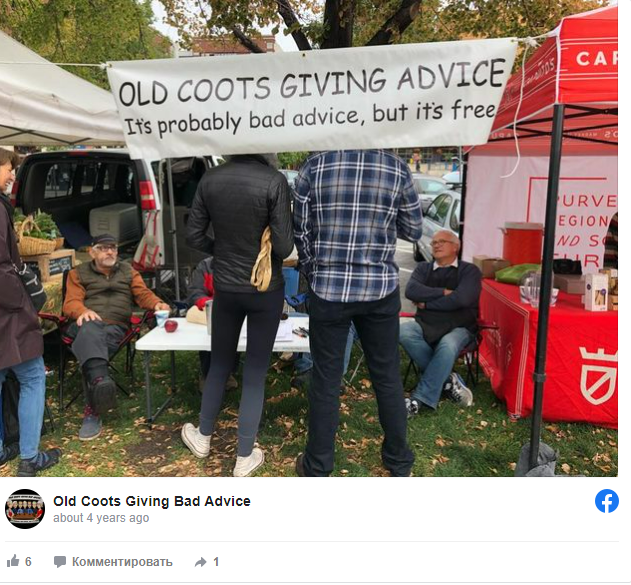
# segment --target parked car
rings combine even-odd
[[[434,235],[437,231],[444,230],[448,230],[458,235],[459,231],[459,225],[461,198],[461,194],[452,190],[448,190],[438,195],[433,201],[424,214],[422,223],[423,231],[422,238],[413,244],[413,252],[415,261],[420,262],[424,260],[431,262],[432,258],[431,242]]]
[[[412,173],[413,180],[415,188],[421,199],[421,204],[423,212],[425,212],[436,196],[447,188],[446,182],[442,179],[434,176],[417,173]]]
[[[164,237],[171,231],[171,216],[168,198],[166,161],[132,160],[125,149],[79,149],[32,154],[27,156],[20,166],[11,194],[12,203],[28,214],[40,209],[52,215],[66,241],[66,247],[78,249],[89,244],[92,236],[102,233],[111,233],[119,239],[122,258],[132,259],[139,270],[150,270],[173,263],[172,240]],[[193,264],[200,259],[199,254],[188,249],[184,243],[186,222],[197,184],[207,169],[221,161],[213,157],[202,158],[190,157],[171,160],[179,259],[181,264]]]
[[[460,192],[462,187],[462,182],[461,175],[460,171],[453,171],[442,176],[442,178],[446,183],[448,189],[455,190]]]
[[[298,171],[289,169],[279,169],[279,173],[280,172],[285,176],[290,187],[293,189],[295,188],[295,181],[298,175]]]

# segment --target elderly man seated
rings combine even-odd
[[[400,332],[400,342],[409,355],[420,368],[421,378],[410,398],[406,398],[406,405],[409,417],[418,414],[422,406],[435,409],[443,392],[452,400],[465,406],[472,406],[473,394],[458,374],[451,370],[461,351],[473,343],[475,339],[481,283],[481,271],[471,263],[457,260],[461,242],[454,233],[444,230],[435,233],[431,243],[434,262],[419,262],[406,288],[406,297],[416,305],[417,309],[414,321],[402,322]]]
[[[127,263],[119,261],[116,238],[108,234],[95,236],[89,251],[92,261],[69,271],[63,311],[65,316],[76,321],[69,327],[68,334],[74,338],[72,350],[82,367],[87,387],[86,404],[83,421],[79,434],[80,440],[92,440],[100,434],[102,426],[99,414],[116,406],[116,385],[109,375],[108,362],[127,332],[135,303],[143,310],[168,310],[169,306],[148,289],[139,273]]]

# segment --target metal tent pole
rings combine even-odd
[[[460,260],[462,258],[464,241],[464,233],[466,217],[467,182],[469,153],[467,152],[461,160],[460,167],[461,189],[461,203],[459,213],[459,238],[461,242],[461,246],[458,255]]]
[[[175,207],[173,182],[171,161],[170,157],[167,161],[167,179],[169,199],[171,224],[171,228],[170,232],[172,236],[172,244],[174,260],[176,295],[176,301],[180,302],[180,289],[179,266],[178,256],[177,233]]]
[[[544,242],[538,318],[534,378],[534,394],[529,457],[529,470],[537,466],[540,443],[543,398],[545,378],[545,371],[550,303],[552,288],[552,266],[555,243],[555,233],[563,135],[564,105],[556,104],[554,108],[550,152],[544,235]]]

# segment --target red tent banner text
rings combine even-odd
[[[503,128],[513,123],[518,108],[521,121],[547,109],[552,104],[617,103],[618,95],[618,6],[609,6],[599,9],[567,17],[563,19],[557,28],[528,61],[524,72],[520,71],[511,77],[501,102],[493,129]],[[520,105],[521,82],[524,81],[522,101]]]
[[[513,176],[502,178],[513,170],[516,164],[515,156],[486,155],[487,147],[473,151],[469,158],[469,171],[467,177],[467,192],[474,195],[467,198],[464,258],[469,259],[479,254],[501,257],[503,250],[503,234],[500,228],[507,222],[531,222],[544,223],[547,184],[548,160],[544,154],[523,156]],[[617,156],[593,155],[591,156],[567,156],[562,159],[558,201],[555,241],[555,257],[581,261],[583,273],[594,273],[603,267],[604,241],[612,217],[618,210],[618,181]]]

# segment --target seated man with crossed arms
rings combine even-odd
[[[460,352],[475,342],[482,276],[480,270],[473,264],[459,260],[460,240],[453,232],[443,230],[435,233],[431,243],[434,262],[420,262],[414,271],[406,288],[406,295],[417,307],[415,318],[401,323],[400,334],[400,343],[421,371],[421,378],[410,398],[405,398],[409,418],[417,414],[423,406],[435,410],[443,392],[454,401],[465,406],[472,406],[473,395],[460,376],[452,370]]]

